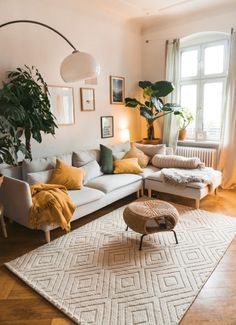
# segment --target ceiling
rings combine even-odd
[[[146,21],[155,17],[160,19],[166,17],[181,16],[200,12],[204,10],[209,10],[217,8],[224,8],[230,4],[235,4],[235,0],[97,0],[104,8],[114,12],[126,18],[138,18],[142,21],[143,18]]]

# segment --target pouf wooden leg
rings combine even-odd
[[[143,234],[141,237],[139,248],[140,251],[142,248],[143,237],[147,234]]]
[[[176,243],[177,245],[178,243],[178,241],[176,232],[173,230],[171,230],[174,234],[175,239]]]

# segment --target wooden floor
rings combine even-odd
[[[7,227],[9,238],[4,240],[0,234],[0,325],[54,325],[75,324],[63,314],[8,271],[3,265],[3,263],[11,260],[45,243],[43,232],[29,230],[14,223],[12,224],[7,223]],[[182,320],[181,325],[236,325],[236,238],[232,243],[219,264]],[[219,191],[217,196],[209,196],[201,201],[200,208],[215,212],[220,212],[236,217],[236,191]],[[135,198],[131,196],[107,207],[77,221],[73,222],[72,227],[74,229],[115,209],[133,200]],[[193,202],[189,200],[163,195],[160,198],[171,200],[174,202],[183,203],[193,206]],[[52,232],[52,240],[64,234],[59,229]]]

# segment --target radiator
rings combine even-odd
[[[176,154],[180,156],[189,157],[196,157],[200,158],[201,161],[205,163],[205,166],[215,168],[216,164],[216,158],[217,150],[214,148],[208,148],[192,147],[178,146],[176,150]]]

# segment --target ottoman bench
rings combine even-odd
[[[178,244],[177,236],[174,230],[174,228],[178,221],[179,216],[178,212],[175,207],[168,203],[160,200],[150,199],[145,200],[143,199],[131,203],[124,209],[123,216],[125,222],[127,226],[126,231],[129,227],[136,232],[142,234],[139,249],[141,251],[143,238],[146,235],[158,232],[167,231],[171,231],[174,233],[176,244]]]
[[[148,197],[151,197],[153,190],[159,192],[167,193],[184,197],[194,199],[196,208],[198,209],[200,204],[200,200],[206,196],[210,193],[209,187],[207,184],[194,182],[195,183],[190,183],[185,187],[179,185],[175,185],[169,184],[164,182],[162,172],[158,171],[153,173],[145,179],[145,183],[144,187],[148,190]],[[212,186],[212,190],[216,193],[216,189],[221,185],[222,181],[222,175],[220,171],[214,170],[211,175]]]

